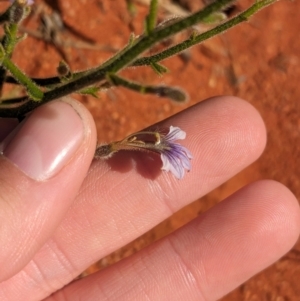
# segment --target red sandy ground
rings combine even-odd
[[[223,185],[200,200],[196,201],[127,246],[102,259],[96,264],[87,270],[86,274],[103,268],[135,252],[180,227],[247,183],[258,179],[269,178],[277,180],[288,186],[299,199],[300,195],[300,118],[300,90],[299,86],[300,74],[300,41],[299,37],[300,21],[299,14],[300,2],[283,0],[257,14],[251,20],[189,51],[190,60],[185,61],[177,56],[164,62],[171,72],[160,79],[150,68],[133,69],[126,72],[133,79],[146,83],[163,83],[184,88],[190,94],[190,101],[185,105],[180,106],[154,96],[144,96],[119,88],[100,93],[100,100],[89,97],[78,97],[91,111],[96,121],[99,141],[109,141],[119,139],[133,132],[150,125],[209,97],[222,94],[236,95],[247,100],[259,110],[265,121],[268,131],[268,145],[263,155],[258,161]],[[65,22],[86,37],[94,40],[101,45],[108,45],[118,49],[126,44],[131,28],[137,35],[143,31],[143,18],[147,12],[147,7],[137,4],[135,17],[129,15],[124,0],[104,1],[88,0],[64,0],[62,1],[47,1],[58,4]],[[292,251],[268,269],[251,279],[221,300],[232,301],[292,301],[300,300],[300,242]],[[29,37],[24,44],[24,48],[19,46],[15,58],[20,66],[31,76],[54,75],[56,67],[60,59],[59,53],[54,46]],[[88,68],[100,63],[113,54],[108,51],[97,51],[77,49],[72,47],[63,49],[73,69]],[[240,3],[240,8],[245,8],[251,2],[247,0]],[[76,41],[76,37],[65,33],[66,37]]]

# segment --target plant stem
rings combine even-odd
[[[195,13],[174,23],[159,27],[148,35],[142,38],[127,51],[117,60],[113,62],[106,68],[107,70],[100,68],[99,71],[117,72],[129,64],[145,51],[147,50],[157,43],[194,25],[200,22],[213,13],[220,10],[234,0],[219,0],[209,5],[202,10]]]
[[[158,0],[151,0],[150,5],[150,9],[149,14],[146,19],[146,26],[145,30],[147,35],[149,35],[155,29],[157,21],[157,14],[158,4]]]
[[[232,2],[232,0],[219,0],[206,7],[202,10],[188,17],[171,24],[169,24],[164,27],[156,29],[148,35],[146,35],[140,39],[129,48],[120,56],[117,53],[116,59],[110,60],[110,64],[94,69],[89,73],[79,79],[67,83],[55,89],[45,93],[44,98],[45,101],[49,101],[59,97],[61,97],[83,88],[88,85],[96,83],[104,79],[107,72],[116,73],[128,65],[141,54],[158,42],[164,39],[190,27],[200,22],[215,11],[219,11],[225,6]]]
[[[166,97],[178,103],[185,102],[187,97],[186,93],[181,89],[180,88],[172,87],[161,85],[153,86],[155,85],[142,85],[138,83],[131,81],[114,74],[108,74],[107,77],[108,81],[111,85],[118,86],[122,86],[126,88],[137,92],[143,94],[155,94],[160,97]]]
[[[1,54],[1,56],[5,54],[6,56],[10,58],[16,44],[18,27],[16,23],[9,23],[5,29],[5,35],[2,41],[1,42],[1,52],[5,52]],[[3,86],[7,75],[7,71],[1,64],[0,69],[0,94],[2,94]]]
[[[138,59],[133,62],[131,66],[137,66],[150,65],[158,62],[170,57],[183,51],[189,48],[221,33],[238,24],[248,20],[250,16],[257,12],[259,10],[266,6],[271,4],[278,0],[267,0],[258,2],[237,16],[222,24],[217,26],[214,28],[198,35],[194,35],[190,38],[186,40],[155,55]]]
[[[220,10],[231,2],[231,0],[219,0],[206,7],[202,10],[188,17],[171,24],[166,25],[161,28],[156,29],[148,35],[143,36],[124,51],[123,50],[121,55],[117,54],[103,67],[103,66],[93,69],[89,72],[85,72],[82,77],[75,79],[52,90],[44,93],[44,97],[39,103],[30,101],[16,108],[6,109],[0,109],[0,117],[16,117],[24,115],[35,108],[44,103],[80,90],[95,83],[101,83],[101,81],[106,81],[106,77],[107,73],[115,73],[119,71],[123,68],[129,65],[142,53],[150,48],[158,42],[166,38],[192,26],[201,21],[211,14]],[[275,2],[277,0],[260,0],[254,4],[248,9],[236,17],[211,30],[206,33],[195,36],[188,42],[191,43],[189,47],[224,31],[233,26],[245,21],[259,10]],[[177,51],[179,52],[186,48],[181,47]],[[168,55],[175,55],[173,52]],[[183,45],[187,48],[187,43]],[[152,60],[149,64],[153,62]]]
[[[36,101],[38,101],[42,99],[44,94],[43,93],[37,85],[19,69],[7,56],[3,57],[2,65],[5,69],[9,70],[10,73],[26,88],[29,94],[30,98]]]

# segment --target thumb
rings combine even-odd
[[[94,154],[96,142],[96,132],[93,120],[88,111],[79,103],[69,98],[65,98],[61,101],[55,101],[44,105],[38,108],[2,141],[1,148],[3,154],[0,158],[0,264],[1,268],[0,281],[7,279],[24,267],[38,250],[52,234],[61,221],[76,195],[86,174]]]

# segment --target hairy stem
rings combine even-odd
[[[142,85],[138,83],[131,81],[114,74],[108,74],[107,77],[108,81],[111,85],[118,86],[122,86],[126,88],[137,92],[143,94],[155,94],[159,97],[166,97],[178,103],[186,101],[187,96],[185,92],[181,89],[176,87],[172,87],[161,85],[153,86],[155,85]]]
[[[259,10],[266,6],[271,4],[277,0],[268,0],[266,1],[261,1],[256,3],[248,9],[243,12],[237,16],[222,24],[217,26],[214,28],[198,35],[193,35],[188,39],[155,55],[138,59],[136,61],[135,60],[131,66],[137,66],[150,65],[158,62],[175,55],[195,45],[200,43],[225,31],[238,24],[248,20],[250,16],[251,16]]]
[[[101,67],[95,70],[78,79],[65,84],[51,91],[45,93],[44,97],[44,101],[49,101],[66,95],[79,90],[87,86],[98,82],[104,80],[107,72],[116,73],[128,65],[141,54],[158,42],[166,38],[192,26],[199,22],[200,22],[212,13],[221,9],[233,1],[231,0],[219,0],[206,7],[202,10],[188,17],[174,23],[166,25],[166,26],[155,30],[151,33],[143,37],[130,47],[120,56],[117,53],[116,59],[112,59],[109,64],[104,67]]]
[[[149,35],[155,29],[157,21],[157,16],[158,4],[158,0],[151,0],[150,5],[150,9],[149,14],[146,19],[146,34]]]
[[[44,103],[80,90],[95,83],[105,82],[108,73],[116,73],[132,63],[137,57],[157,43],[168,37],[186,29],[200,22],[208,16],[215,12],[220,10],[228,5],[233,0],[219,0],[206,7],[202,10],[190,16],[173,23],[162,26],[155,29],[149,35],[145,35],[135,41],[125,50],[121,51],[121,55],[117,54],[104,65],[86,72],[83,72],[83,76],[70,81],[50,91],[44,93],[44,97],[40,103],[30,101],[14,109],[0,109],[0,117],[17,117],[25,114],[35,108]],[[173,47],[178,47],[175,51],[167,52],[168,56],[164,55],[160,57],[162,59],[175,54],[189,47],[225,31],[233,26],[245,21],[259,10],[275,2],[277,0],[260,0],[254,4],[248,9],[236,17],[203,34],[197,35],[182,43]],[[152,64],[157,61],[151,61],[143,62],[143,64]],[[170,51],[172,47],[165,51]],[[141,59],[135,62],[135,64],[140,61]],[[137,65],[143,65],[141,63]]]
[[[37,85],[19,69],[7,56],[4,56],[2,62],[2,66],[10,72],[13,76],[15,78],[26,88],[29,94],[30,98],[36,101],[40,101],[43,97],[43,93]]]

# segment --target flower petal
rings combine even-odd
[[[176,127],[170,126],[170,129],[168,134],[166,135],[165,140],[169,142],[172,142],[178,140],[182,140],[186,138],[186,132],[182,131],[179,127]]]
[[[161,155],[161,159],[163,163],[162,170],[169,171],[178,179],[182,179],[184,175],[184,169],[177,158],[172,156],[171,157],[169,153],[168,155],[162,153]]]
[[[179,139],[184,139],[187,134],[178,127],[170,126],[169,132],[167,135],[162,137],[161,145],[164,146],[160,149],[162,164],[163,162],[162,170],[169,171],[177,178],[179,179],[183,178],[185,170],[189,171],[191,168],[190,159],[192,159],[192,155],[188,149],[181,145],[174,142]]]

